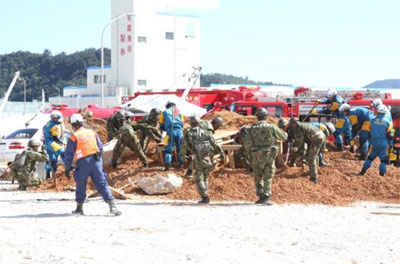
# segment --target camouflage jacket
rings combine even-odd
[[[124,122],[119,120],[114,116],[116,115],[112,115],[107,121],[106,127],[108,138],[109,141],[116,137],[117,137],[119,129],[124,125]]]
[[[200,127],[200,128],[204,129],[208,131],[210,135],[213,135],[215,132],[214,128],[211,122],[212,121],[202,120],[199,125]]]
[[[295,127],[291,127],[289,130],[290,137],[294,140],[294,146],[299,148],[299,149],[304,147],[304,143],[310,146],[314,138],[315,137],[320,136],[324,136],[325,138],[325,135],[320,129],[316,127],[311,124],[307,123],[298,122],[298,123]]]
[[[189,128],[185,129],[184,133],[184,137],[181,148],[181,154],[183,158],[187,152],[191,152],[198,158],[203,158],[209,155],[210,151],[215,150],[222,156],[224,156],[223,152],[220,146],[217,145],[213,136],[209,134],[209,131],[205,130],[198,126],[198,127]]]
[[[123,142],[126,141],[132,140],[133,137],[135,137],[137,142],[137,137],[132,125],[128,123],[125,123],[118,131],[118,140],[123,141]]]
[[[276,146],[276,141],[287,141],[287,133],[282,130],[275,125],[264,121],[259,121],[251,126],[249,131],[249,135],[248,140],[245,141],[246,148],[252,151],[266,150],[272,147],[272,146]]]
[[[36,172],[36,168],[37,162],[48,162],[49,160],[47,153],[43,153],[37,152],[30,148],[28,148],[28,149],[24,151],[26,155],[24,165],[19,168],[17,168],[13,166],[12,170],[13,176],[17,179],[21,177],[27,177],[32,176]]]
[[[142,120],[140,120],[133,126],[134,130],[141,130],[143,134],[144,130],[145,131],[148,133],[153,133],[157,138],[161,138],[161,135],[157,127],[158,121],[150,118],[150,115],[146,115]]]

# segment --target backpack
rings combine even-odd
[[[203,157],[209,155],[209,154],[211,150],[211,145],[209,139],[208,131],[199,127],[196,127],[193,137],[194,137],[193,143],[194,141],[194,153],[199,157]]]
[[[14,160],[13,163],[13,169],[18,170],[23,167],[24,167],[27,155],[27,151],[23,151],[23,152],[16,155]]]

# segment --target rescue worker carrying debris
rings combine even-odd
[[[352,127],[350,121],[347,116],[348,115],[344,112],[349,112],[351,107],[347,104],[342,104],[340,108],[339,109],[339,114],[337,120],[335,124],[335,130],[334,135],[336,142],[337,146],[336,150],[338,151],[342,151],[344,150],[343,146],[347,146],[350,145],[351,136],[352,132]],[[343,140],[342,133],[344,137],[344,139]]]
[[[338,116],[339,112],[339,108],[344,102],[344,100],[338,94],[336,89],[332,88],[330,88],[326,93],[326,98],[322,100],[318,100],[318,103],[325,104],[329,104],[329,106],[325,109],[320,110],[314,109],[311,114],[323,114],[327,115],[331,114],[335,116]]]
[[[156,141],[158,143],[162,142],[161,141],[161,135],[157,127],[158,121],[160,116],[160,112],[161,111],[156,108],[152,108],[154,109],[151,109],[150,114],[145,116],[143,119],[138,121],[136,125],[133,126],[133,127],[135,131],[139,130],[140,132],[140,145],[144,151],[146,151],[149,139],[149,137]]]
[[[223,165],[224,161],[224,154],[220,147],[215,143],[215,140],[212,135],[205,129],[200,126],[196,126],[188,129],[185,135],[185,140],[182,145],[181,153],[182,157],[181,159],[185,159],[186,153],[190,151],[192,154],[193,159],[192,159],[194,171],[194,180],[196,184],[198,192],[202,199],[198,203],[209,203],[210,201],[208,189],[208,184],[209,172],[213,170],[215,166],[214,160],[210,159],[210,154],[213,150],[217,150],[220,155],[220,161]],[[191,117],[191,123],[195,124],[195,117]]]
[[[11,173],[14,179],[17,179],[19,184],[19,190],[26,190],[26,187],[31,186],[39,185],[42,183],[41,179],[37,176],[36,168],[37,162],[46,162],[50,161],[43,145],[40,153],[38,151],[41,144],[39,140],[31,139],[28,143],[28,148],[21,153],[16,155],[15,159],[12,165]]]
[[[118,160],[122,154],[125,147],[127,147],[137,154],[142,163],[143,163],[144,167],[148,168],[148,161],[141,146],[131,123],[131,117],[127,112],[124,125],[119,129],[118,134],[118,140],[114,147],[113,152],[112,159],[111,163],[113,168],[117,168]]]
[[[65,151],[62,132],[63,130],[63,120],[62,115],[60,111],[55,110],[50,113],[50,119],[43,128],[44,140],[46,148],[46,151],[49,156],[49,162],[46,166],[46,178],[50,178],[52,173],[56,173],[58,166],[59,156],[63,157]]]
[[[331,123],[310,123],[314,126],[320,129],[325,135],[326,139],[327,139],[335,132],[335,128],[333,124]],[[326,143],[325,141],[318,156],[319,158],[319,166],[324,166],[329,165],[323,161],[323,152],[328,150],[326,148]]]
[[[350,152],[354,152],[354,147],[355,143],[354,141],[356,137],[359,137],[359,147],[360,153],[359,160],[365,160],[368,154],[369,144],[369,134],[371,125],[370,120],[374,117],[373,112],[363,107],[359,107],[355,108],[349,110],[350,106],[343,110],[343,114],[349,118],[352,128],[352,133],[350,145],[351,145]]]
[[[182,136],[182,131],[184,124],[182,115],[176,107],[176,105],[174,102],[168,101],[166,105],[166,109],[161,113],[159,123],[162,130],[166,132],[166,136],[164,139],[164,153],[165,171],[168,171],[170,169],[172,160],[172,155],[175,145],[177,153],[177,157],[179,164],[179,168],[183,168],[183,162],[181,154],[180,155]]]
[[[325,134],[319,129],[312,125],[308,123],[303,123],[298,121],[294,118],[291,118],[289,122],[282,121],[281,125],[286,132],[289,128],[293,134],[294,140],[294,146],[299,146],[299,148],[305,144],[307,144],[306,160],[309,167],[310,181],[314,183],[318,182],[317,178],[318,176],[318,155],[322,147],[326,140]]]
[[[223,121],[222,117],[218,116],[215,116],[212,120],[211,122],[207,120],[203,120],[197,119],[198,120],[198,124],[201,128],[206,130],[209,134],[212,137],[216,130],[223,126]],[[193,167],[192,162],[191,162],[185,175],[185,177],[190,177],[192,173]],[[212,149],[210,153],[210,158],[212,161],[214,154],[214,149]]]
[[[379,168],[379,173],[381,176],[385,176],[386,170],[386,165],[389,164],[389,158],[387,153],[387,149],[389,144],[389,140],[391,140],[393,136],[392,131],[392,125],[390,121],[385,117],[387,109],[384,105],[377,106],[377,116],[371,119],[371,138],[372,152],[364,163],[361,171],[358,175],[364,175],[371,165],[374,159],[379,156],[381,162]]]
[[[258,120],[258,122],[252,125],[249,131],[249,136],[245,143],[247,148],[251,150],[251,156],[253,173],[256,191],[256,193],[259,198],[256,202],[258,204],[266,204],[270,205],[272,204],[269,200],[272,193],[272,181],[275,175],[275,158],[277,157],[278,151],[277,141],[287,141],[287,133],[278,128],[276,125],[269,123],[266,120],[269,114],[265,108],[258,108],[255,114]]]
[[[70,179],[70,172],[73,170],[74,179],[76,183],[75,199],[77,203],[77,207],[73,214],[83,214],[83,204],[86,198],[86,191],[87,181],[90,176],[97,190],[105,201],[108,203],[110,209],[110,213],[116,215],[121,215],[121,211],[116,208],[113,196],[108,185],[106,173],[104,171],[102,159],[103,147],[98,135],[92,130],[83,127],[83,117],[79,114],[73,114],[71,117],[70,122],[74,132],[68,141],[65,154],[65,176]]]
[[[124,124],[125,119],[127,114],[127,112],[123,110],[119,110],[114,114],[107,120],[106,128],[107,132],[107,140],[108,142],[112,140],[118,136],[118,131]]]

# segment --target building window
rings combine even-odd
[[[147,85],[147,81],[145,80],[140,80],[139,78],[138,83],[138,85],[141,86],[146,86]]]
[[[97,83],[101,83],[101,75],[94,75],[94,83],[96,84]],[[104,80],[103,83],[107,82],[106,81],[106,75],[102,75],[104,76]]]
[[[174,33],[172,32],[165,32],[165,38],[168,40],[173,40],[174,38]]]
[[[147,43],[147,37],[143,36],[138,36],[138,42]]]

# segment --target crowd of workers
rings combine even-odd
[[[389,162],[388,148],[392,147],[392,123],[390,112],[380,99],[373,100],[371,108],[375,108],[377,115],[369,109],[360,107],[352,108],[333,90],[328,90],[326,100],[317,101],[329,106],[319,111],[312,109],[311,114],[329,114],[335,117],[337,123],[309,123],[301,122],[295,118],[280,118],[277,125],[267,122],[268,112],[265,108],[258,108],[255,114],[258,120],[255,124],[242,127],[235,136],[235,143],[243,146],[235,155],[237,159],[242,159],[245,165],[253,174],[259,204],[271,204],[270,200],[272,187],[272,180],[275,174],[275,160],[279,151],[278,142],[286,142],[288,156],[286,162],[291,166],[307,163],[309,167],[309,178],[312,183],[318,184],[318,167],[326,165],[323,159],[326,141],[331,135],[335,138],[337,151],[342,151],[348,147],[351,152],[355,152],[355,143],[358,139],[359,160],[366,160],[358,175],[364,175],[375,158],[379,157],[381,161],[379,172],[381,176],[385,176],[386,166]],[[185,178],[194,174],[194,181],[201,199],[198,203],[209,203],[208,182],[209,172],[215,168],[214,153],[219,153],[220,162],[224,164],[225,156],[220,146],[216,144],[213,134],[224,124],[222,118],[218,115],[211,121],[205,121],[193,116],[190,120],[190,127],[185,129],[183,116],[173,102],[168,102],[163,112],[153,108],[148,115],[133,125],[130,111],[120,110],[108,119],[106,128],[108,141],[117,140],[113,152],[111,166],[118,169],[118,160],[126,146],[137,154],[144,167],[150,166],[145,152],[150,138],[164,145],[164,171],[171,170],[174,149],[176,150],[177,166],[182,170],[185,160],[191,159]],[[18,180],[21,190],[25,190],[27,186],[40,184],[41,180],[35,175],[36,162],[46,161],[47,178],[54,175],[61,157],[65,165],[65,176],[69,178],[72,170],[76,184],[76,197],[77,207],[73,214],[83,214],[83,204],[86,198],[87,180],[90,176],[101,197],[109,204],[111,214],[118,215],[122,214],[115,206],[114,199],[107,182],[107,176],[103,168],[102,157],[103,148],[100,139],[93,130],[83,127],[84,119],[80,114],[71,115],[70,122],[73,132],[64,149],[63,126],[63,117],[59,111],[52,111],[50,121],[43,127],[44,143],[39,153],[41,142],[33,139],[29,141],[27,150],[16,157],[12,171],[14,178]],[[136,135],[140,130],[140,141]]]

